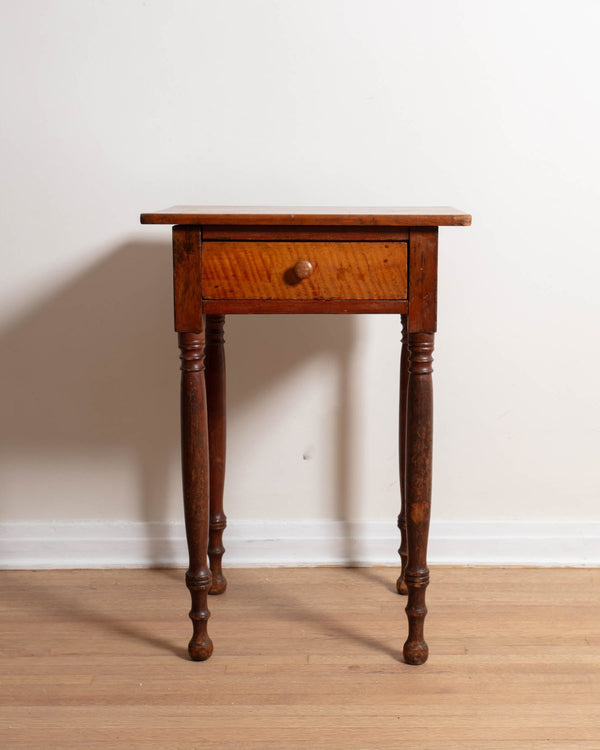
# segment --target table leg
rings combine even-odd
[[[408,591],[404,578],[407,564],[408,553],[406,523],[406,486],[405,482],[406,450],[406,415],[408,372],[407,320],[407,315],[401,315],[402,335],[400,366],[399,411],[399,473],[401,504],[401,509],[398,518],[398,527],[401,533],[401,544],[398,552],[401,559],[401,572],[396,582],[396,588],[399,594],[406,595]]]
[[[210,479],[210,519],[208,552],[212,574],[212,583],[208,594],[221,594],[226,590],[227,582],[222,571],[222,557],[225,551],[223,544],[223,534],[227,520],[223,508],[223,496],[225,469],[226,441],[226,393],[225,386],[224,315],[206,315],[206,343],[205,372],[207,403]]]
[[[403,650],[405,661],[410,664],[423,664],[428,658],[428,648],[423,635],[424,620],[427,613],[425,593],[429,580],[426,555],[429,529],[431,494],[433,392],[432,383],[432,369],[434,341],[434,333],[419,333],[408,334],[408,366],[406,454],[406,507],[408,546],[408,562],[404,577],[408,588],[408,601],[406,609],[409,625],[409,634]]]
[[[181,431],[183,488],[186,532],[189,554],[189,566],[186,576],[186,585],[190,591],[192,604],[190,614],[193,625],[193,635],[188,647],[190,657],[194,660],[204,660],[209,658],[213,650],[213,644],[207,632],[207,622],[210,615],[207,603],[207,596],[211,583],[211,573],[207,563],[209,512],[209,481],[207,416],[204,371],[205,337],[203,331],[199,333],[179,333],[179,346],[181,350]]]

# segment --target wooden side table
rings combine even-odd
[[[207,594],[221,594],[227,586],[220,562],[224,552],[222,537],[226,522],[223,505],[225,458],[225,364],[223,331],[225,315],[251,313],[393,313],[402,316],[402,343],[400,372],[399,455],[401,510],[399,515],[401,572],[397,582],[398,593],[407,594],[408,637],[402,653],[409,664],[424,664],[429,654],[424,638],[425,592],[429,579],[426,557],[430,514],[432,439],[432,365],[436,319],[438,226],[469,225],[472,217],[452,208],[383,208],[379,209],[216,207],[180,206],[140,216],[143,224],[173,224],[175,323],[181,354],[181,421],[184,509],[190,562],[185,581],[191,593],[193,632],[188,651],[193,660],[206,660],[214,649],[207,631]]]

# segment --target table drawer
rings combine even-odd
[[[202,245],[202,297],[208,300],[256,299],[261,300],[331,300],[342,299],[365,300],[401,300],[407,298],[407,243],[398,241],[376,242],[300,241],[281,242],[255,241],[205,241]]]

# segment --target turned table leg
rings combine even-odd
[[[398,593],[405,595],[409,592],[404,579],[407,563],[408,554],[406,516],[406,481],[405,477],[406,455],[406,416],[408,373],[407,315],[401,315],[402,333],[400,368],[399,413],[399,473],[401,504],[401,509],[398,518],[398,527],[401,533],[401,542],[398,552],[401,559],[401,572],[396,582],[396,586]]]
[[[408,561],[404,577],[408,590],[408,601],[406,609],[409,625],[409,634],[403,650],[405,661],[410,664],[423,664],[428,658],[428,648],[423,632],[426,613],[425,593],[429,580],[429,572],[426,559],[430,515],[432,455],[432,416],[433,405],[432,368],[434,341],[434,333],[408,333],[408,377],[406,423],[406,506]]]
[[[189,554],[189,568],[186,574],[186,585],[190,591],[192,604],[190,614],[193,625],[193,635],[188,647],[190,657],[194,660],[204,660],[209,658],[213,650],[213,644],[207,632],[207,622],[210,615],[207,603],[207,596],[211,583],[211,573],[207,563],[209,512],[209,482],[207,417],[204,370],[205,339],[203,331],[199,333],[179,333],[178,338],[181,351],[181,434],[183,489],[186,532]]]
[[[223,508],[223,498],[226,446],[226,393],[225,386],[224,315],[206,315],[206,344],[205,373],[207,405],[210,477],[210,516],[208,552],[212,574],[212,583],[208,594],[221,594],[226,590],[227,582],[222,571],[222,557],[225,551],[223,544],[223,534],[227,520]]]

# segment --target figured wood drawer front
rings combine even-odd
[[[205,241],[202,245],[202,294],[204,299],[315,300],[340,299],[351,300],[401,300],[407,298],[407,243],[392,241],[385,242],[295,241],[286,242],[252,241]]]

